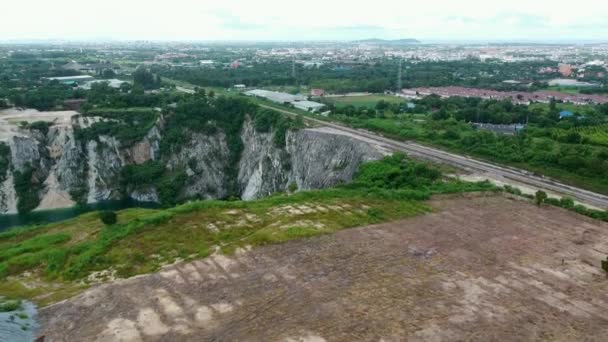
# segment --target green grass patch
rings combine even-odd
[[[324,101],[334,104],[337,108],[344,107],[351,105],[357,107],[365,107],[370,109],[375,108],[376,104],[380,101],[384,101],[390,103],[402,103],[406,101],[402,98],[397,97],[389,95],[367,95],[363,96],[352,96],[334,97],[330,97],[324,98]]]

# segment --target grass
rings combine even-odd
[[[593,106],[589,105],[578,105],[570,103],[556,103],[556,107],[558,111],[570,111],[576,113],[584,114],[588,112],[593,112]],[[550,104],[546,103],[540,103],[536,102],[529,105],[529,109],[540,108],[544,110],[544,111],[548,112],[550,108]]]
[[[578,87],[574,87],[554,86],[550,86],[546,88],[548,89],[546,90],[553,91],[557,91],[562,93],[574,95],[578,95],[580,93],[580,89]]]
[[[344,107],[350,105],[357,107],[361,107],[374,108],[378,102],[382,100],[391,103],[398,103],[405,102],[405,100],[401,98],[395,96],[387,95],[364,95],[360,96],[355,96],[333,97],[329,97],[325,98],[326,101],[334,104],[337,108]]]
[[[226,254],[234,253],[238,248],[285,242],[290,240],[332,233],[342,229],[405,218],[429,212],[431,208],[423,202],[433,194],[472,191],[485,191],[495,189],[488,183],[463,183],[443,180],[439,171],[397,156],[364,165],[352,184],[324,190],[299,192],[292,194],[281,193],[258,201],[198,201],[163,210],[129,209],[118,212],[118,223],[108,226],[103,225],[95,213],[88,213],[69,220],[44,226],[13,229],[0,235],[0,292],[8,298],[29,299],[43,306],[72,296],[91,285],[91,275],[99,275],[102,270],[108,277],[125,277],[157,271],[162,266],[180,260],[203,258],[216,251]]]

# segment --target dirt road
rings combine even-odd
[[[232,257],[214,256],[204,260],[170,266],[161,272],[100,286],[67,301],[41,310],[40,318],[47,341],[414,341],[494,340],[505,341],[551,340],[556,341],[602,341],[608,334],[608,281],[598,265],[608,254],[608,225],[553,207],[538,208],[523,201],[494,196],[470,198],[433,199],[434,213],[397,222],[347,230],[331,235],[242,251]]]
[[[390,149],[405,152],[411,156],[452,165],[467,170],[482,174],[490,179],[495,179],[501,182],[517,185],[518,182],[541,189],[554,192],[568,196],[582,203],[586,203],[592,206],[608,210],[608,196],[596,193],[561,183],[546,177],[536,175],[524,170],[492,164],[487,162],[425,146],[411,142],[403,142],[391,139],[366,131],[354,129],[341,125],[308,117],[304,117],[307,120],[325,126],[325,129],[334,133],[341,133],[369,141],[373,141],[380,146]],[[289,115],[298,115],[292,112],[271,106],[260,104],[261,107],[274,110]]]

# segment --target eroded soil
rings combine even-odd
[[[234,257],[216,255],[200,261],[173,265],[156,274],[142,276],[95,287],[76,297],[41,310],[42,335],[49,341],[203,341],[217,340],[240,341],[395,341],[490,340],[511,341],[541,340],[574,341],[603,341],[608,335],[608,281],[598,265],[608,254],[608,225],[553,207],[538,208],[526,202],[496,196],[472,198],[444,198],[431,201],[437,212],[397,222],[341,231],[335,234],[238,252]]]

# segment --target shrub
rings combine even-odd
[[[112,225],[116,223],[117,221],[117,216],[115,212],[111,211],[102,211],[99,213],[99,217],[102,222],[107,225]]]
[[[537,205],[539,206],[546,201],[548,197],[546,193],[544,191],[540,190],[535,193],[535,200]]]
[[[574,200],[570,198],[566,197],[564,197],[560,199],[560,206],[564,207],[565,208],[573,208],[575,205]]]
[[[504,185],[504,188],[507,193],[513,194],[519,196],[523,195],[522,194],[521,190],[519,188],[510,186],[511,185]]]
[[[0,312],[10,312],[20,310],[22,307],[22,302],[20,301],[6,301],[8,302],[0,303]]]
[[[371,208],[367,210],[367,213],[369,217],[375,220],[380,220],[384,219],[384,215],[383,211],[377,208]]]

